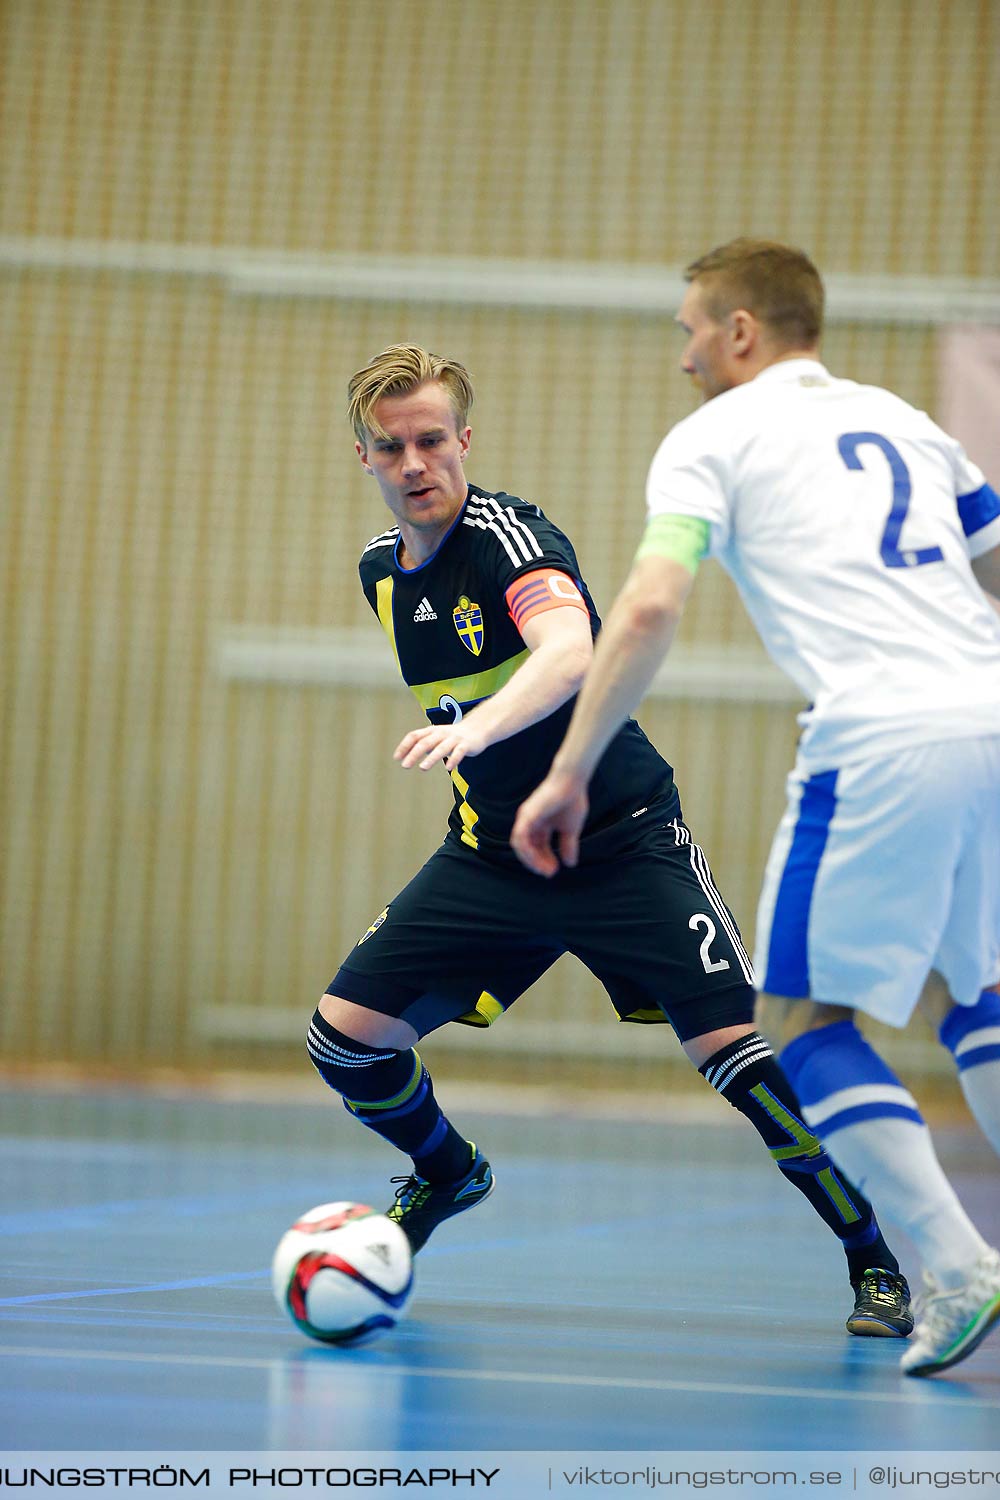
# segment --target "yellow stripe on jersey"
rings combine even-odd
[[[395,639],[392,604],[394,581],[392,577],[388,576],[378,580],[376,584],[376,599],[378,618],[391,644],[398,669],[400,669],[399,657]]]
[[[473,849],[478,849],[479,841],[473,832],[474,827],[478,820],[478,815],[470,805],[467,800],[469,785],[456,769],[450,773],[452,781],[463,800],[459,805],[458,810],[463,826],[463,830],[460,836],[462,842]]]
[[[530,655],[530,651],[526,649],[493,668],[461,677],[409,686],[424,710],[439,707],[442,696],[450,696],[460,703],[475,701],[491,696],[502,688]]]

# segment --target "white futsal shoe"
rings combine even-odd
[[[914,1376],[927,1376],[949,1368],[972,1353],[1000,1319],[1000,1252],[989,1247],[977,1260],[968,1279],[956,1288],[943,1290],[929,1272],[924,1272],[925,1291],[918,1308],[918,1322],[900,1362],[901,1372]]]

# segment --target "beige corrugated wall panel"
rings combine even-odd
[[[32,999],[6,1016],[44,1052],[111,1046],[127,1053],[145,1038],[144,1010],[161,999],[186,895],[182,855],[190,816],[181,795],[192,742],[191,716],[200,652],[199,534],[204,526],[204,467],[189,463],[202,390],[212,377],[211,348],[197,338],[198,359],[183,378],[177,355],[196,337],[188,324],[195,309],[172,288],[41,279],[4,288],[24,390],[11,456],[14,474],[24,476],[14,495],[6,596],[14,682],[7,739],[4,830],[6,847],[5,970],[12,994]],[[93,996],[106,1002],[95,1016]]]
[[[771,233],[802,241],[830,269],[996,275],[1000,248],[997,199],[985,186],[1000,179],[1000,144],[987,111],[1000,92],[1000,8],[988,0],[423,0],[418,11],[404,0],[6,0],[3,132],[8,160],[3,225],[6,233],[253,245],[273,248],[679,262],[737,232]]]

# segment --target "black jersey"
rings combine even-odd
[[[530,654],[508,611],[505,593],[519,576],[548,565],[571,576],[586,601],[594,637],[601,623],[568,539],[536,506],[502,492],[490,493],[470,485],[466,501],[436,552],[418,568],[404,569],[398,564],[399,528],[394,526],[373,539],[363,551],[359,569],[366,597],[390,639],[402,676],[433,725],[451,722],[502,687]],[[575,700],[571,699],[547,718],[469,758],[451,773],[456,798],[449,825],[462,842],[488,856],[509,852],[509,835],[518,807],[544,777],[566,733]],[[613,827],[647,808],[672,808],[676,802],[671,769],[631,718],[617,733],[598,764],[589,788],[590,810],[580,857],[586,859],[589,836],[601,835],[590,847],[605,853]]]

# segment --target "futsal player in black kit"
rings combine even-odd
[[[360,565],[362,588],[429,723],[405,736],[394,754],[404,768],[446,766],[455,796],[446,839],[344,960],[312,1018],[307,1045],[313,1064],[355,1117],[413,1159],[390,1213],[418,1252],[439,1223],[485,1199],[495,1184],[488,1160],[444,1117],[415,1043],[446,1022],[489,1026],[566,951],[572,952],[600,979],[622,1021],[670,1023],[693,1064],[760,1134],[782,1175],[800,1189],[845,1248],[856,1303],[846,1327],[857,1335],[906,1336],[912,1327],[908,1288],[868,1203],[839,1173],[801,1117],[798,1102],[767,1042],[753,1027],[752,972],[737,927],[685,822],[670,767],[631,719],[612,740],[593,779],[578,865],[542,883],[519,864],[508,843],[516,809],[544,775],[565,733],[600,623],[569,540],[534,504],[466,481],[472,382],[461,364],[406,344],[391,346],[351,378],[348,406],[361,465],[376,481],[395,523],[365,546]]]

